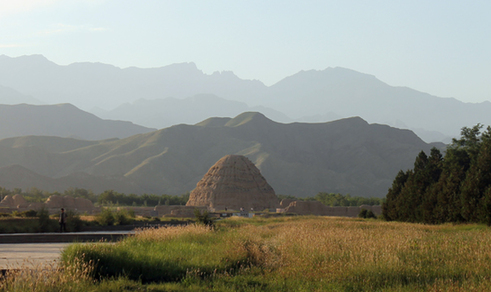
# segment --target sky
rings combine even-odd
[[[210,74],[216,71],[232,71],[241,79],[255,79],[271,85],[302,70],[321,70],[331,67],[342,67],[373,75],[392,86],[405,86],[441,97],[453,97],[466,102],[491,101],[491,1],[433,0],[353,0],[325,1],[227,0],[220,1],[206,0],[143,0],[0,0],[0,53],[12,57],[41,54],[61,66],[77,62],[100,62],[124,68],[133,66],[143,68],[160,67],[176,63],[193,62],[205,73]]]

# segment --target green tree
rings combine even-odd
[[[444,158],[437,149],[433,148],[429,158],[421,151],[415,159],[414,169],[404,172],[400,171],[396,177],[383,205],[383,215],[386,220],[393,220],[430,223],[459,222],[490,222],[491,197],[488,196],[488,189],[491,185],[491,127],[481,134],[482,125],[479,124],[471,128],[463,127],[460,139],[453,139],[452,144],[447,148]]]
[[[392,186],[389,190],[386,196],[386,201],[382,205],[382,215],[387,221],[400,220],[401,212],[399,204],[402,200],[401,195],[401,191],[404,187],[407,180],[409,176],[409,171],[404,173],[401,169],[397,175],[392,184]]]

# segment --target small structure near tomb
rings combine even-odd
[[[63,208],[71,210],[86,211],[91,211],[95,208],[93,204],[90,200],[83,198],[74,198],[70,196],[63,196],[53,195],[48,198],[45,204],[48,209],[55,209]]]
[[[0,203],[0,207],[11,208],[25,208],[27,207],[29,203],[24,199],[22,195],[18,194],[17,194],[13,196],[9,195],[5,196],[1,202]]]
[[[185,206],[197,206],[208,207],[211,211],[220,210],[238,210],[242,209],[247,210],[253,209],[259,211],[266,209],[275,209],[279,206],[277,197],[273,189],[267,182],[258,169],[247,157],[239,155],[227,155],[222,158],[211,167],[201,180],[197,183],[197,187],[190,193],[190,198]]]
[[[11,195],[6,195],[0,203],[0,207],[11,208],[12,208],[16,207],[13,199]]]

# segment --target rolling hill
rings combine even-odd
[[[382,125],[370,124],[358,117],[349,118],[326,123],[309,124],[305,123],[281,124],[270,120],[260,113],[247,112],[232,118],[211,118],[194,125],[178,125],[148,133],[136,135],[127,138],[98,141],[84,141],[68,138],[28,136],[0,140],[0,168],[15,166],[31,173],[22,181],[24,188],[28,185],[34,186],[39,179],[28,182],[33,172],[43,177],[54,179],[60,188],[66,186],[84,188],[91,188],[95,192],[102,192],[108,186],[120,192],[181,194],[192,190],[211,165],[226,154],[240,154],[249,157],[259,169],[277,193],[300,196],[311,196],[319,192],[336,192],[360,196],[372,196],[383,197],[399,169],[405,170],[411,167],[418,152],[422,150],[428,151],[432,146],[424,142],[411,131],[397,129]],[[0,185],[13,187],[8,180],[0,176]]]

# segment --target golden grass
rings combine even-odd
[[[135,237],[140,240],[147,241],[166,241],[174,239],[177,237],[180,237],[188,235],[189,236],[209,234],[212,230],[208,227],[203,225],[188,225],[169,227],[149,228],[139,229],[135,230]]]
[[[268,224],[261,226],[246,225],[240,228],[241,232],[254,241],[259,243],[257,258],[261,258],[271,280],[276,279],[286,279],[310,282],[347,283],[355,290],[365,290],[409,286],[423,289],[436,288],[441,284],[453,289],[468,289],[478,291],[484,287],[486,291],[491,291],[491,230],[487,228],[463,228],[448,225],[432,226],[416,224],[374,221],[340,218],[318,218],[287,219],[283,222]]]
[[[79,261],[77,265],[67,266],[60,266],[54,263],[43,265],[34,265],[26,262],[26,266],[13,270],[7,271],[4,277],[0,279],[0,291],[86,291],[87,287],[94,283],[91,276],[93,269],[93,262],[86,263]]]
[[[193,259],[190,263],[195,263],[186,278],[172,285],[181,287],[183,291],[189,290],[244,291],[350,291],[491,291],[491,229],[481,225],[446,225],[432,226],[428,225],[330,217],[287,217],[283,218],[228,219],[218,223],[217,230],[195,225],[140,230],[127,242],[138,243],[148,248],[159,242],[177,243],[175,247],[170,246],[169,252],[175,252],[178,259],[188,256]],[[87,263],[78,268],[82,276],[78,279],[75,273],[67,273],[67,279],[63,279],[56,269],[36,278],[21,273],[7,281],[3,281],[0,291],[27,291],[31,290],[5,289],[15,287],[14,283],[31,283],[45,279],[53,279],[62,286],[77,281],[94,285],[89,278],[92,265]],[[241,260],[241,268],[231,271],[203,274],[204,263],[209,264],[212,258],[219,255],[219,262]],[[197,249],[191,253],[193,245],[204,244],[217,244],[208,250]],[[75,270],[75,264],[66,267]]]

